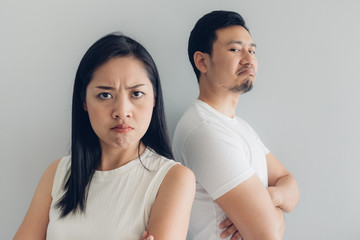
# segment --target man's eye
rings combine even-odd
[[[113,96],[109,93],[101,93],[98,95],[100,99],[109,99]]]
[[[235,52],[239,52],[241,50],[239,49],[230,49],[230,51]]]
[[[132,94],[133,97],[138,98],[139,98],[144,95],[144,93],[140,91],[134,91]]]
[[[255,55],[255,50],[249,50],[249,53]]]

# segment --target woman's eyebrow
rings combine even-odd
[[[127,89],[135,89],[146,85],[144,84],[138,84],[131,86],[127,87]]]
[[[98,85],[100,86],[96,86],[96,88],[104,90],[115,90],[115,88],[110,86],[108,86]],[[131,86],[125,88],[128,89],[134,89],[147,85],[145,84],[138,84]]]
[[[113,90],[116,88],[109,86],[97,86],[96,88],[102,89],[105,90]]]

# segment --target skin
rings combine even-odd
[[[16,240],[21,240],[25,239],[30,240],[42,239],[46,239],[46,233],[49,220],[49,213],[50,207],[52,200],[51,194],[52,186],[57,167],[60,161],[60,159],[50,164],[50,166],[46,169],[41,178],[29,207],[29,208],[21,225],[15,235],[13,239]]]
[[[200,79],[200,90],[199,99],[207,103],[218,111],[229,117],[235,117],[235,109],[241,92],[232,90],[247,82],[255,83],[257,69],[257,61],[255,55],[256,48],[251,37],[244,28],[237,26],[232,27],[221,29],[216,31],[217,35],[217,39],[213,44],[213,49],[211,55],[198,51],[194,53],[194,61],[201,74]]]
[[[105,171],[117,168],[137,158],[139,142],[141,153],[145,150],[145,146],[140,141],[149,126],[154,105],[154,95],[152,85],[141,62],[131,57],[118,57],[109,60],[95,71],[86,91],[86,99],[84,103],[84,110],[88,112],[92,128],[99,138],[102,151],[101,163],[97,170]],[[187,232],[191,209],[195,191],[195,177],[189,169],[181,165],[175,165],[169,171],[161,184],[151,211],[147,230],[140,239],[185,239]],[[13,239],[45,239],[49,218],[49,211],[52,200],[51,191],[59,159],[52,163],[44,173],[40,181],[24,220]]]
[[[154,240],[154,237],[153,236],[149,236],[148,232],[146,231],[145,230],[140,239],[141,240]]]
[[[268,178],[269,188],[264,187],[264,186],[256,174],[215,200],[223,210],[228,217],[220,224],[220,228],[225,229],[220,237],[232,236],[232,239],[239,239],[241,235],[245,240],[260,239],[282,239],[285,226],[283,211],[289,212],[294,209],[298,201],[300,195],[296,180],[270,152],[266,157],[268,172]],[[221,113],[229,117],[234,117],[237,104],[240,95],[244,93],[242,85],[249,85],[255,82],[257,70],[257,63],[255,52],[256,47],[250,34],[242,26],[231,26],[216,31],[217,38],[213,44],[213,49],[211,54],[199,52],[195,52],[194,57],[194,61],[201,74],[199,83],[200,87],[199,99],[205,102]]]
[[[119,57],[110,60],[98,68],[94,73],[92,79],[87,87],[86,96],[86,100],[84,104],[84,109],[88,112],[92,128],[100,140],[102,151],[102,156],[101,165],[98,169],[104,171],[114,169],[123,165],[132,160],[137,158],[138,145],[140,139],[145,133],[150,123],[154,102],[154,97],[152,85],[141,63],[137,59],[126,57]],[[140,150],[142,153],[146,147],[141,144]],[[115,128],[117,125],[126,128]]]

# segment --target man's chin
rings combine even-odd
[[[235,85],[235,86],[229,89],[230,91],[234,93],[243,94],[250,91],[253,87],[253,83],[249,78],[247,81],[239,85]]]

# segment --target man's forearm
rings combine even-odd
[[[277,207],[276,208],[276,209],[279,215],[280,220],[281,218],[280,222],[281,222],[279,230],[279,239],[283,239],[283,237],[285,229],[285,218],[283,212],[283,210],[281,208]]]
[[[299,190],[297,182],[293,176],[289,173],[285,175],[278,179],[274,186],[269,186],[268,191],[272,200],[273,200],[275,206],[279,207],[280,208],[285,212],[289,212],[293,210],[297,204],[300,196]]]

